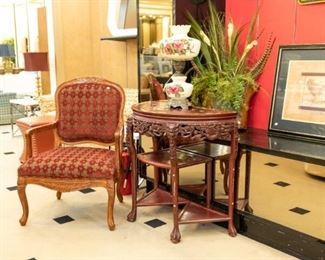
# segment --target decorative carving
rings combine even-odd
[[[179,124],[175,125],[176,135],[182,138],[190,138],[193,140],[201,140],[205,139],[214,140],[218,139],[225,140],[231,140],[231,134],[237,127],[237,125],[232,118],[232,120],[214,121],[198,121],[188,122],[185,124]],[[160,137],[166,134],[169,128],[164,124],[154,120],[150,121],[147,119],[131,118],[133,124],[133,128],[134,132],[137,132],[142,135],[143,134],[153,137]],[[238,132],[236,136],[238,137]]]

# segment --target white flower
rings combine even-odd
[[[234,24],[231,22],[229,22],[228,25],[228,32],[227,30],[228,34],[228,35],[229,40],[232,36],[234,29]]]
[[[258,44],[259,43],[255,40],[254,40],[246,46],[245,51],[247,51],[247,52],[252,49],[252,48]]]
[[[201,29],[200,34],[202,37],[204,42],[209,46],[211,46],[211,43],[207,35],[206,35]]]

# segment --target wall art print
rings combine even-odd
[[[277,68],[273,93],[272,107],[269,128],[270,131],[314,137],[325,139],[325,45],[291,45],[289,46],[280,46],[278,55]]]

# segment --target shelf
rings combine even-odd
[[[167,150],[162,150],[154,152],[142,153],[137,155],[137,158],[141,161],[147,164],[149,164],[160,168],[164,168],[171,169],[170,153],[169,149],[165,149]],[[211,158],[205,157],[206,156],[201,156],[197,154],[184,151],[177,151],[177,168],[181,168],[202,163],[206,163],[211,161]]]
[[[120,41],[124,41],[132,39],[137,39],[137,36],[117,36],[115,37],[103,37],[99,40],[105,40]]]
[[[201,155],[207,156],[217,160],[223,159],[227,159],[229,158],[230,150],[230,146],[205,141],[199,143],[183,145],[178,147],[178,149],[183,150]]]
[[[180,185],[179,187],[180,189],[185,191],[191,193],[201,196],[203,196],[207,189],[207,185],[204,183],[200,184],[194,184]]]
[[[156,189],[148,193],[137,201],[137,206],[150,206],[167,205],[171,205],[173,204],[172,199],[172,195],[168,192],[160,189]],[[178,204],[185,204],[189,202],[183,198],[179,197],[178,200]]]
[[[230,218],[227,214],[214,210],[211,209],[192,202],[189,202],[184,208],[181,212],[178,217],[179,221],[179,224],[201,223],[213,222],[226,221],[230,220]]]

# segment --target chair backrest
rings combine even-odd
[[[119,85],[104,79],[92,77],[85,77],[83,78],[75,79],[64,83],[59,86],[56,92],[56,118],[58,122],[57,133],[63,142],[73,142],[92,141],[109,144],[115,141],[114,133],[123,129],[123,113],[125,98],[124,91]]]
[[[151,97],[153,101],[164,100],[166,99],[166,96],[163,90],[163,87],[154,75],[150,74],[147,75],[148,79],[150,88],[151,96]]]

